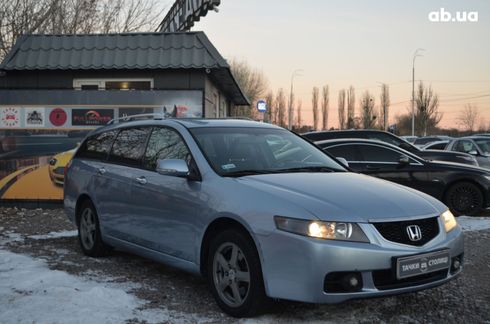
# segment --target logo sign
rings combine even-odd
[[[25,127],[44,127],[45,123],[45,108],[25,108]]]
[[[58,127],[62,126],[66,123],[67,119],[67,114],[65,110],[60,108],[56,108],[52,110],[49,115],[49,119],[52,125]]]
[[[113,109],[72,109],[72,126],[101,126],[106,124],[114,118],[114,113]]]
[[[457,11],[454,13],[447,11],[443,8],[441,8],[437,11],[433,11],[428,14],[429,21],[434,22],[478,22],[478,11],[473,11],[468,12],[466,11]]]
[[[201,17],[206,16],[207,12],[216,8],[220,5],[221,0],[176,0],[159,27],[159,32],[164,32],[189,31],[196,21],[199,21]]]
[[[266,101],[261,99],[257,103],[257,110],[260,112],[266,112],[267,110],[267,105]]]
[[[416,241],[420,241],[422,238],[422,233],[420,227],[417,225],[410,225],[406,227],[406,229],[407,233],[410,240],[415,242]]]
[[[5,108],[1,109],[0,114],[0,126],[3,127],[11,128],[20,127],[20,112],[18,108],[8,107],[10,108]]]

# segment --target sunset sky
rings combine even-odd
[[[303,69],[303,76],[295,78],[295,93],[303,102],[303,119],[311,118],[311,92],[313,86],[330,85],[330,126],[338,126],[337,99],[339,90],[353,85],[356,90],[356,113],[359,114],[359,99],[365,90],[371,91],[379,104],[380,82],[389,83],[392,105],[390,121],[398,114],[406,112],[410,105],[412,56],[417,47],[426,49],[424,56],[416,59],[416,80],[420,79],[431,85],[441,99],[440,109],[444,114],[442,126],[455,126],[459,112],[466,103],[473,103],[477,105],[485,122],[490,124],[490,0],[451,1],[335,0],[250,0],[244,1],[222,0],[219,13],[211,12],[198,23],[193,30],[203,30],[223,55],[229,58],[245,59],[253,66],[261,69],[270,81],[270,87],[275,91],[282,87],[289,93],[291,73],[296,69]],[[456,16],[457,11],[478,11],[478,22],[459,22],[437,23],[429,21],[428,14],[442,8]]]

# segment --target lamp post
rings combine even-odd
[[[302,76],[302,74],[303,70],[299,69],[295,69],[297,70],[294,70],[291,76],[291,83],[290,96],[288,112],[288,129],[291,130],[292,128],[293,111],[292,107],[293,95],[293,86],[294,78],[297,76]]]
[[[412,101],[411,106],[412,104],[412,136],[415,136],[415,80],[415,61],[417,57],[422,56],[424,55],[418,52],[425,51],[425,49],[419,48],[415,51],[415,52],[413,56],[412,73]]]

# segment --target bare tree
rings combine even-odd
[[[313,127],[316,131],[318,129],[319,115],[318,105],[319,95],[319,89],[318,87],[314,87],[312,93],[312,99],[313,119]]]
[[[40,33],[66,34],[123,32],[146,31],[153,31],[161,21],[164,8],[158,0],[9,0],[4,0],[0,6],[0,61],[8,53],[18,37],[25,34]]]
[[[302,102],[303,101],[299,100],[297,106],[297,115],[296,124],[296,128],[299,129],[302,127]]]
[[[465,130],[470,132],[474,130],[476,126],[478,119],[479,115],[479,111],[476,105],[471,104],[467,104],[461,112],[457,118],[457,123]]]
[[[266,103],[268,108],[264,115],[264,121],[267,122],[271,123],[275,123],[274,117],[275,117],[274,113],[275,111],[274,94],[272,90],[270,90],[267,94],[265,98]]]
[[[322,115],[322,129],[324,130],[328,129],[329,101],[329,86],[327,85],[322,88],[322,99],[321,103]]]
[[[263,72],[250,66],[247,61],[233,58],[229,62],[232,73],[241,89],[242,89],[245,95],[249,100],[253,106],[263,95],[265,95],[268,89],[268,82]],[[238,116],[253,117],[253,111],[250,106],[235,107],[235,115]]]
[[[380,103],[380,124],[383,130],[386,130],[388,126],[389,120],[389,109],[390,103],[389,86],[386,84],[382,84],[381,88]]]
[[[438,96],[433,91],[431,86],[425,88],[423,82],[420,82],[417,89],[415,98],[416,112],[415,120],[416,120],[419,132],[421,135],[426,136],[428,131],[429,130],[436,127],[442,118],[442,113],[438,111],[439,103]]]
[[[346,123],[347,123],[346,127],[349,129],[355,127],[355,120],[354,122],[355,116],[355,90],[353,86],[350,86],[347,93],[347,119]]]
[[[376,116],[374,112],[374,99],[372,95],[371,95],[369,91],[365,91],[362,96],[361,101],[360,99],[362,125],[364,129],[371,129],[374,127],[376,120]]]
[[[275,103],[276,103],[277,117],[276,124],[282,127],[286,127],[287,126],[287,122],[286,117],[287,119],[286,108],[286,99],[284,91],[281,87],[277,93]]]
[[[346,101],[345,102],[346,96],[346,91],[343,89],[339,91],[338,104],[338,111],[339,125],[339,129],[344,129],[346,125],[345,105]]]

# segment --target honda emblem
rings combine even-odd
[[[417,225],[410,225],[406,227],[406,229],[407,233],[410,240],[416,242],[414,241],[418,241],[422,239],[422,233],[420,227]]]

